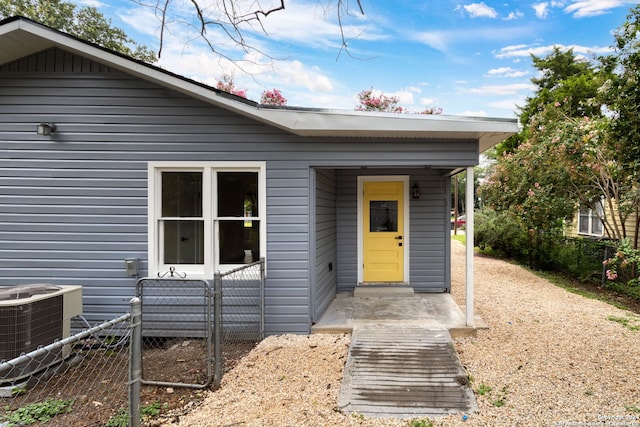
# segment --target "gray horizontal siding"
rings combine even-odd
[[[476,164],[478,155],[476,141],[445,141],[303,138],[276,129],[59,50],[53,49],[11,64],[0,65],[0,273],[0,285],[42,282],[85,285],[85,309],[91,321],[114,317],[128,309],[128,300],[134,293],[136,279],[125,275],[124,258],[135,257],[141,260],[141,275],[147,274],[147,165],[149,161],[267,161],[267,283],[265,292],[267,333],[308,332],[310,324],[309,276],[312,265],[309,259],[309,166],[349,167],[382,165],[405,166],[463,166]],[[55,122],[59,129],[50,137],[37,136],[34,128],[41,122]],[[344,220],[346,208],[339,203],[335,215]],[[342,252],[348,265],[355,254]],[[344,201],[345,194],[338,194],[337,201]],[[319,220],[330,220],[321,213]],[[355,227],[343,229],[355,233]]]
[[[313,321],[324,313],[336,294],[336,272],[337,268],[336,249],[336,172],[332,170],[316,170],[315,209],[315,231],[316,235],[315,246],[315,277],[314,294]]]
[[[338,268],[337,277],[337,291],[349,291],[354,289],[357,284],[357,224],[357,176],[367,172],[360,170],[338,170],[337,175],[336,205],[337,249]],[[376,172],[383,175],[386,171],[381,170]]]

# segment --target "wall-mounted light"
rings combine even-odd
[[[412,199],[419,199],[421,194],[421,190],[418,184],[419,183],[414,183],[412,187],[411,188],[411,195]]]
[[[47,136],[52,134],[56,129],[56,125],[52,123],[41,123],[37,125],[37,134],[40,135]]]

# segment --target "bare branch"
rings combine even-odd
[[[163,46],[164,38],[164,30],[166,26],[166,21],[167,11],[169,4],[170,0],[165,0],[165,3],[163,8],[162,9],[161,28],[159,45],[158,54],[158,59],[159,57],[160,59]]]
[[[353,55],[349,49],[349,41],[358,37],[360,35],[357,35],[351,38],[347,38],[344,32],[343,17],[343,13],[348,14],[348,6],[349,0],[346,0],[346,5],[344,0],[337,0],[337,15],[341,36],[342,44],[336,57],[336,61],[338,60],[342,51],[346,52],[349,57],[356,59],[362,60],[364,58],[357,57]],[[364,11],[361,4],[360,0],[356,0],[359,7],[361,14],[364,15]]]
[[[216,15],[210,14],[203,0],[189,0],[193,8],[193,14],[191,18],[178,15],[172,17],[172,5],[176,4],[176,0],[130,0],[140,6],[152,8],[160,23],[158,58],[160,58],[167,40],[165,32],[170,30],[171,26],[178,25],[195,30],[198,34],[198,38],[202,39],[212,52],[242,68],[237,61],[221,52],[218,42],[209,37],[209,30],[213,27],[217,27],[227,39],[233,43],[245,53],[254,52],[274,60],[272,56],[251,45],[245,37],[246,29],[242,28],[243,24],[251,24],[255,22],[262,33],[269,36],[262,20],[277,12],[285,10],[286,0],[277,0],[267,8],[263,8],[258,1],[253,2],[247,11],[239,9],[240,0],[213,0],[213,4],[217,7]],[[341,43],[337,59],[344,50],[350,57],[358,59],[350,52],[349,45],[351,41],[359,35],[349,36],[345,30],[345,18],[349,13],[350,2],[355,2],[359,13],[365,15],[361,0],[327,0],[327,9],[334,5],[340,33]],[[318,4],[323,0],[317,0]]]
[[[285,5],[284,0],[280,0],[280,6],[274,7],[265,11],[261,10],[257,10],[243,16],[238,17],[239,21],[237,22],[245,22],[245,18],[252,16],[252,18],[247,19],[247,21],[254,19],[260,21],[260,15],[266,17],[271,14],[275,12],[280,11],[285,9]]]

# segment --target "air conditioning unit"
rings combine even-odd
[[[30,284],[10,287],[0,287],[0,361],[7,361],[34,350],[70,336],[70,318],[82,314],[82,286],[59,286],[47,284]],[[15,383],[66,358],[70,353],[70,348],[64,348],[61,352],[43,357],[42,359],[22,364],[17,369],[13,369],[8,374],[0,371],[0,384]]]

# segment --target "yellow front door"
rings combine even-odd
[[[404,183],[399,181],[391,182],[363,182],[364,197],[363,201],[364,205],[363,256],[364,265],[363,270],[363,282],[404,282],[404,226],[403,222],[404,214]]]

